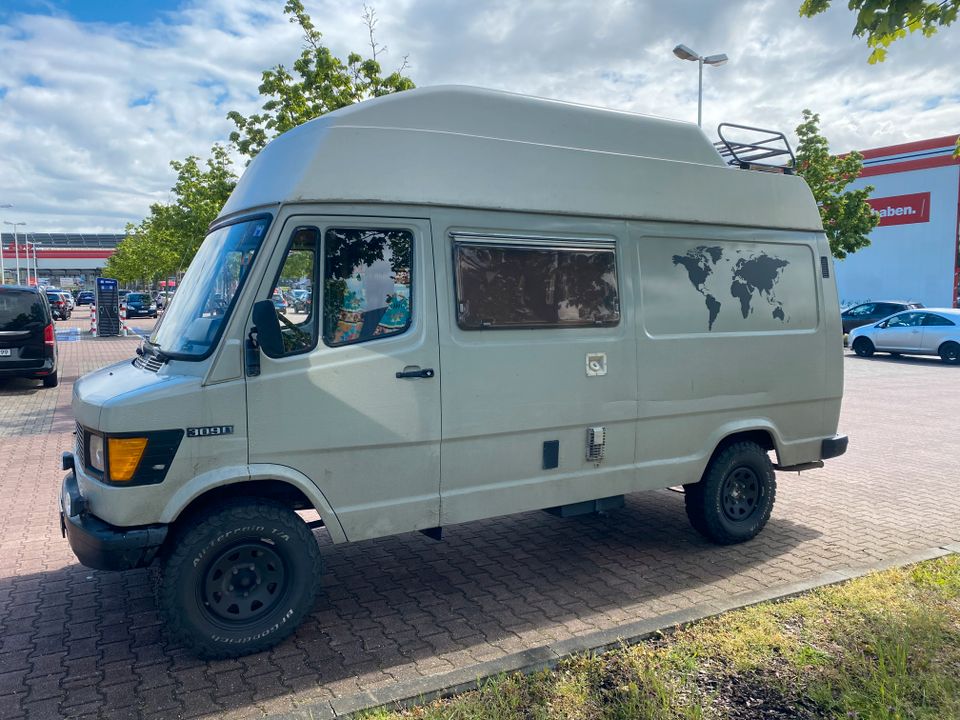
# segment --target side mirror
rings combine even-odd
[[[886,321],[882,321],[875,326],[878,328],[883,329],[888,327],[888,322]]]
[[[283,353],[283,343],[280,325],[274,305],[272,300],[262,300],[254,304],[252,316],[257,332],[257,341],[261,349],[270,357],[280,357]]]

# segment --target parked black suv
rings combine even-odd
[[[841,312],[841,318],[844,335],[848,333],[854,328],[879,321],[896,313],[904,310],[922,308],[922,304],[913,302],[897,301],[878,301],[859,304]]]
[[[0,287],[0,377],[21,377],[42,379],[44,387],[55,387],[58,383],[57,360],[57,347],[52,314],[45,293],[32,287],[4,285]]]

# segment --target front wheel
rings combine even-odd
[[[768,522],[775,501],[776,483],[773,466],[765,450],[754,442],[741,442],[730,445],[712,459],[699,483],[684,485],[686,512],[693,527],[708,540],[723,545],[744,542],[756,536]]]
[[[939,349],[939,354],[943,362],[949,364],[960,364],[960,344],[953,342],[946,342]]]
[[[170,635],[201,657],[211,658],[235,657],[271,648],[291,634],[313,607],[321,571],[319,547],[310,529],[296,514],[279,503],[261,499],[240,499],[210,509],[193,518],[173,540],[173,545],[163,562],[158,599]]]
[[[852,348],[857,355],[861,357],[870,357],[875,353],[875,348],[873,344],[869,339],[862,337],[855,339]]]

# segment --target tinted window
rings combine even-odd
[[[354,343],[402,333],[410,326],[412,318],[412,284],[413,234],[408,230],[331,228],[324,233],[324,266],[323,335],[325,344],[336,346]]]
[[[909,309],[905,306],[900,304],[882,303],[877,303],[876,308],[875,315],[882,318],[904,310]]]
[[[923,315],[922,325],[927,326],[952,326],[956,324],[945,317],[930,313],[927,313]]]
[[[852,308],[845,312],[846,314],[853,317],[865,317],[873,315],[875,311],[875,304],[871,303],[867,303]]]
[[[131,293],[126,296],[127,301],[138,302],[150,302],[150,297],[142,294],[135,293]]]
[[[615,325],[619,322],[619,305],[614,248],[516,246],[503,244],[458,243],[455,248],[458,324],[463,329],[489,329]]]
[[[46,314],[41,296],[37,293],[23,290],[0,289],[0,331],[17,331],[34,328],[37,324],[46,325]]]

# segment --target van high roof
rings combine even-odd
[[[689,123],[502,92],[461,86],[439,86],[411,90],[358,103],[315,119],[276,138],[251,162],[223,210],[221,217],[283,202],[365,202],[462,207],[820,231],[822,227],[814,199],[803,180],[795,176],[743,171],[728,167],[701,129]]]

